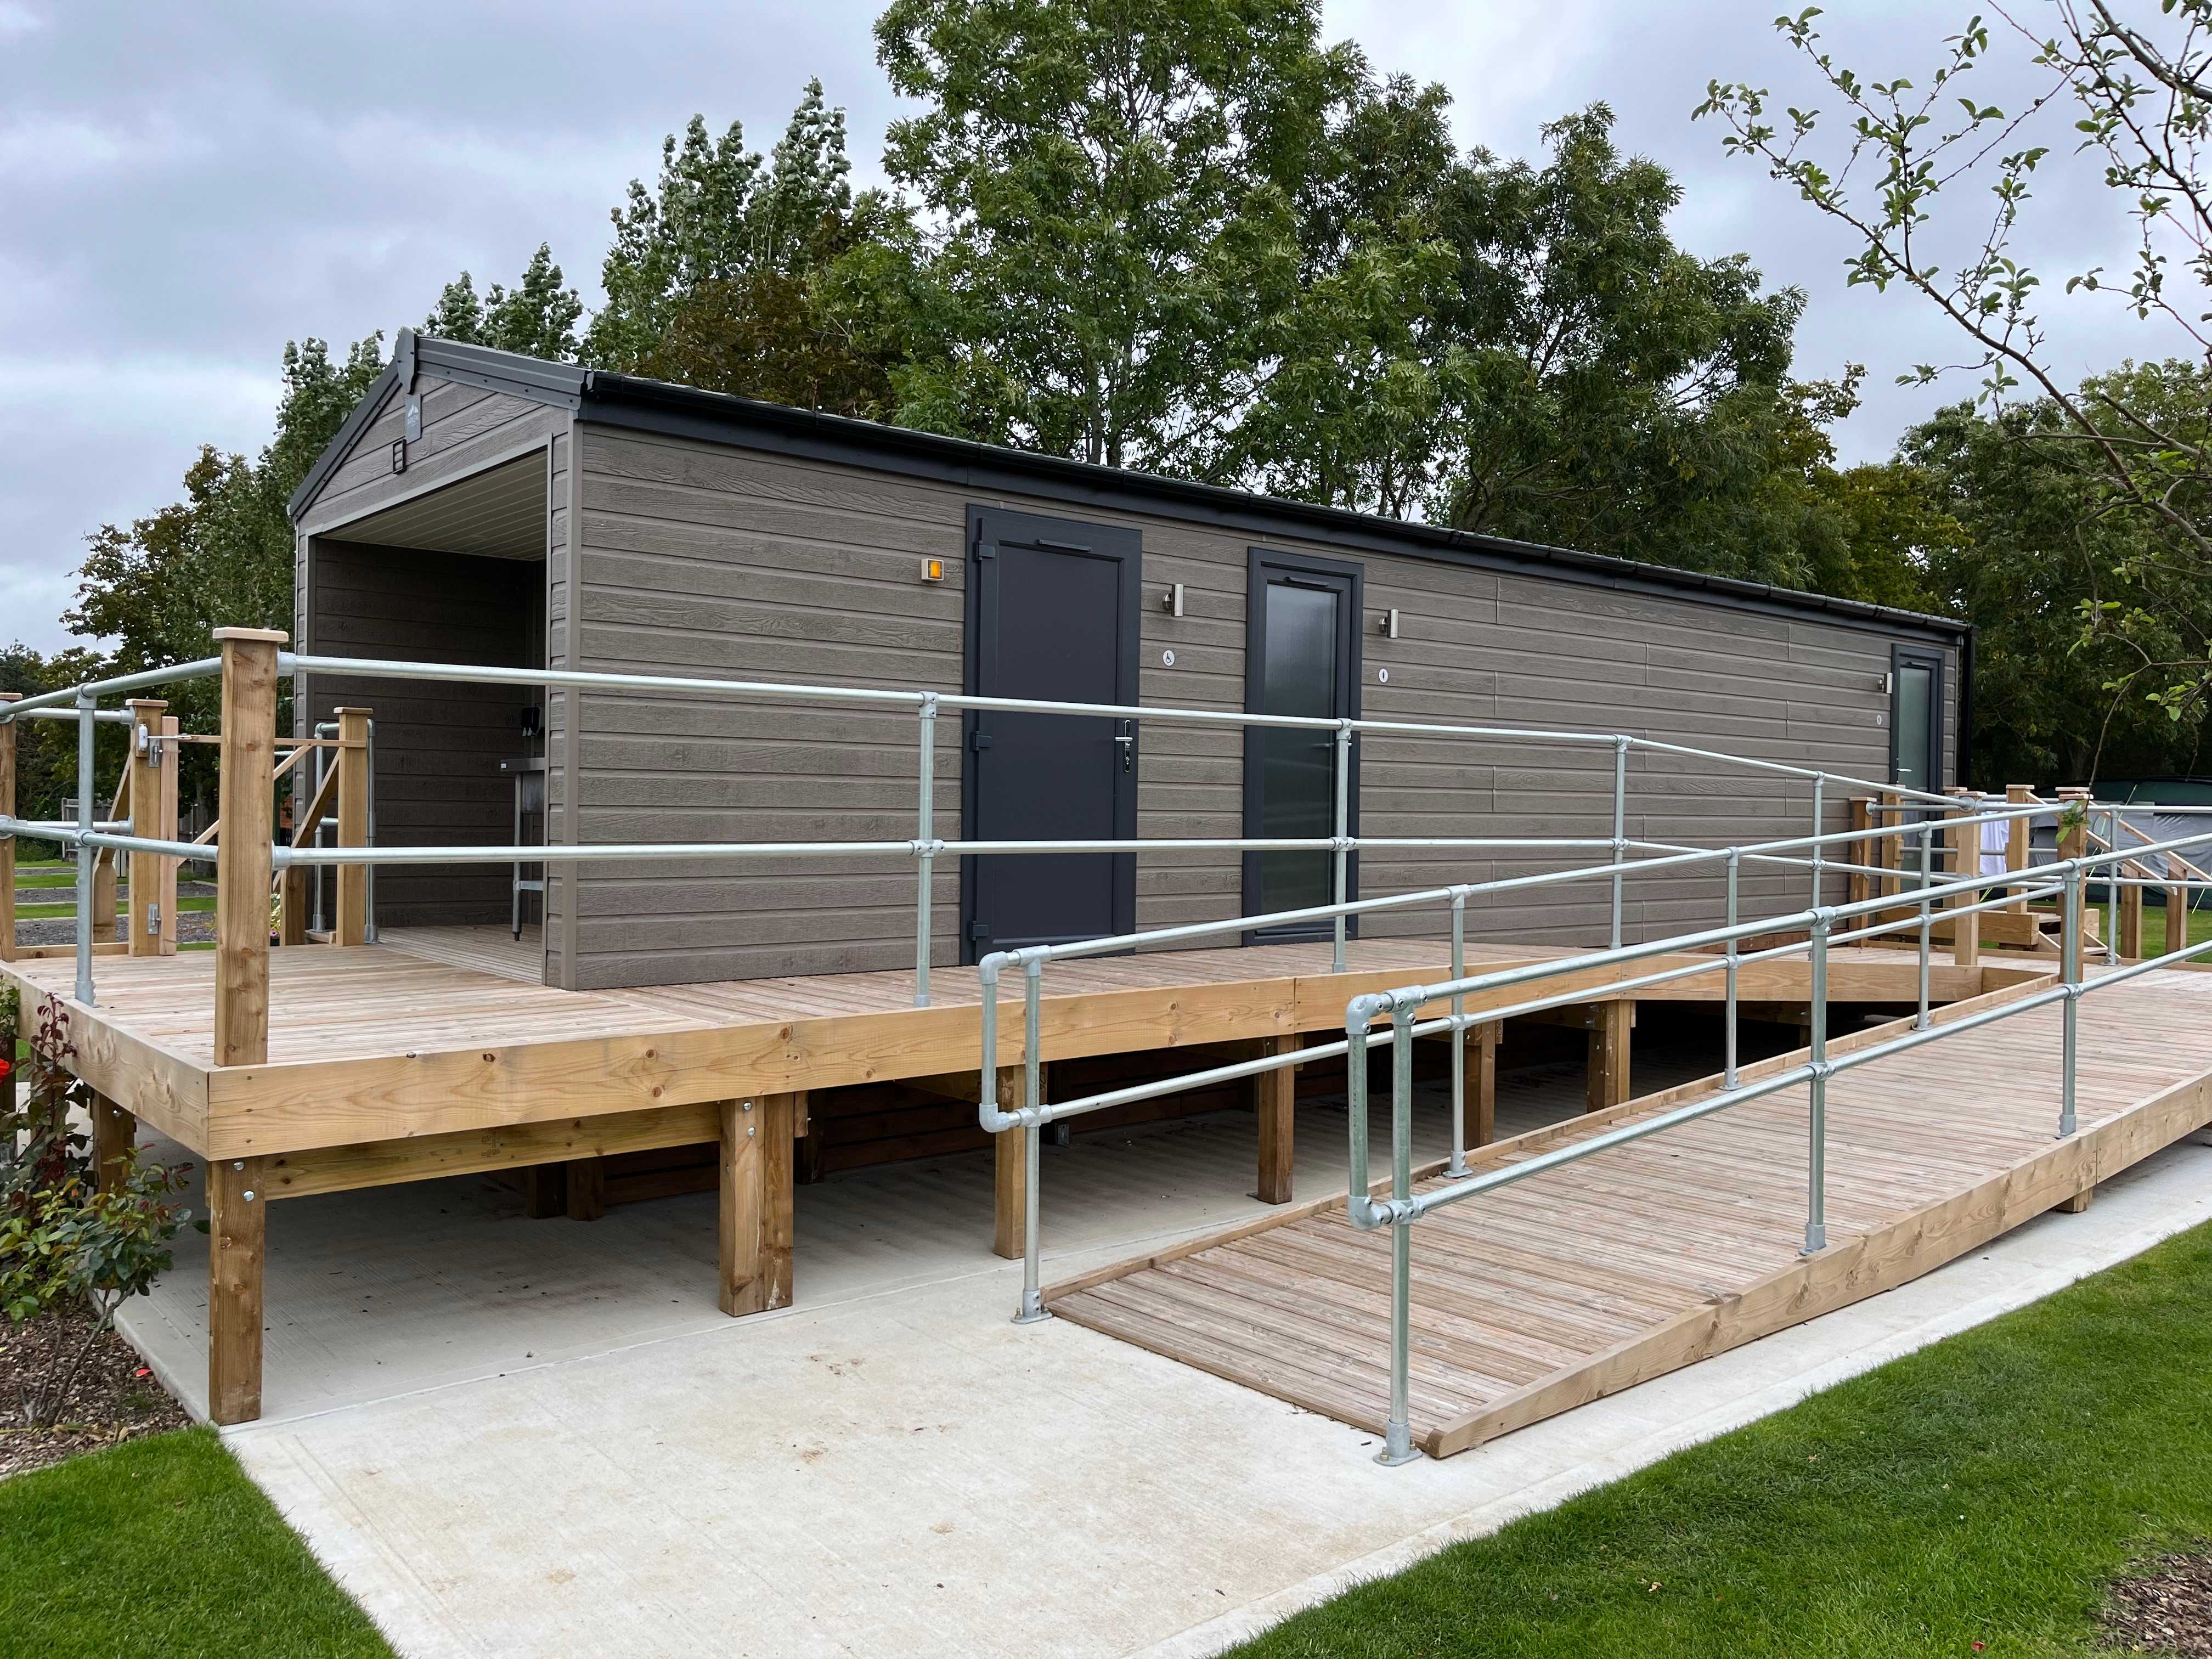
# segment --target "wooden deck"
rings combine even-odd
[[[264,1060],[218,1065],[218,952],[100,958],[94,1006],[74,1002],[72,961],[26,956],[0,967],[28,1011],[50,996],[68,1010],[72,1067],[103,1100],[94,1122],[111,1146],[141,1121],[207,1160],[210,1228],[210,1409],[220,1422],[258,1414],[266,1200],[497,1170],[520,1172],[531,1214],[554,1213],[551,1170],[560,1166],[565,1213],[588,1220],[605,1206],[608,1168],[676,1148],[720,1147],[714,1166],[690,1162],[719,1184],[721,1304],[732,1315],[788,1305],[793,1294],[792,1221],[796,1163],[813,1157],[809,1097],[826,1090],[894,1082],[952,1103],[976,1100],[981,1055],[981,983],[973,968],[934,971],[932,1007],[916,1008],[905,970],[587,992],[542,985],[537,943],[495,928],[394,931],[382,945],[291,945],[269,951]],[[1047,972],[1040,1054],[1048,1064],[1212,1045],[1296,1042],[1304,1032],[1339,1032],[1351,996],[1448,976],[1448,951],[1439,941],[1356,941],[1343,974],[1332,973],[1327,943],[1169,952],[1071,962]],[[1592,1104],[1626,1100],[1635,1002],[1611,988],[1631,970],[1614,965],[1547,981],[1547,990],[1585,999]],[[1911,1002],[1916,963],[1894,951],[1838,952],[1831,965],[1830,994],[1839,1002]],[[1261,1123],[1259,1193],[1269,1203],[1288,1203],[1297,1091],[1283,1085],[1254,1093]],[[1026,1203],[1022,1137],[999,1135],[992,1250],[1020,1255]],[[1931,975],[1938,1003],[1979,994],[2039,971],[2021,963],[1954,964],[1943,958]],[[1741,975],[1746,1000],[1802,1007],[1808,972],[1797,959],[1747,965]],[[1469,1045],[1470,1138],[1485,1141],[1493,1084],[1490,1042]],[[1471,945],[1470,967],[1555,960],[1565,949]],[[1638,1000],[1717,1000],[1717,973],[1636,994]],[[1024,1023],[1012,1007],[1000,1021],[1000,1068],[1019,1066]],[[1510,989],[1468,1000],[1471,1012],[1505,1006],[1525,994]],[[1656,957],[1634,972],[1692,959]]]
[[[214,1063],[215,954],[100,959],[94,1008],[72,1003],[73,963],[63,957],[0,963],[30,1005],[51,994],[70,1007],[80,1073],[94,1087],[204,1157],[235,1158],[713,1103],[737,1097],[973,1072],[980,1060],[980,985],[972,967],[935,970],[931,1008],[913,1007],[911,973],[895,971],[596,991],[564,991],[534,982],[503,929],[402,932],[389,945],[289,947],[271,952],[266,1063],[225,1067]],[[1047,973],[1042,1039],[1047,1060],[1340,1030],[1349,997],[1449,974],[1445,951],[1437,941],[1355,941],[1344,975],[1332,974],[1325,943],[1158,953],[1058,963]],[[1836,1000],[1909,1001],[1912,964],[1892,951],[1837,952],[1830,988]],[[1747,1001],[1803,1000],[1808,984],[1802,961],[1747,966],[1741,991]],[[2029,970],[1991,963],[1957,969],[1942,960],[1934,973],[1934,996],[1948,1002]],[[1558,948],[1469,945],[1469,964],[1504,966],[1568,955]],[[1644,1000],[1717,999],[1719,975],[1638,994]],[[1549,983],[1602,1000],[1619,968]],[[1000,1064],[1018,1063],[1022,1029],[1002,1018]],[[1469,1000],[1501,1007],[1520,992]]]
[[[1827,1086],[1827,1249],[1801,1258],[1806,1215],[1807,1100],[1802,1089],[1778,1093],[1460,1203],[1413,1226],[1412,1416],[1415,1443],[1434,1456],[1450,1453],[1915,1278],[2062,1202],[2081,1203],[2097,1182],[2212,1121],[2212,975],[2168,970],[2081,1001],[2077,1134],[2058,1142],[2060,1011],[2040,1009],[1839,1074]],[[1389,1234],[1353,1230],[1339,1198],[1047,1289],[1054,1314],[1379,1434],[1389,1414]],[[1468,1161],[1490,1168],[1659,1110],[1715,1086],[1710,1080],[1488,1147]],[[1863,1033],[1830,1046],[1837,1053],[1875,1039]],[[1973,1006],[2024,994],[2016,988],[1992,992]]]

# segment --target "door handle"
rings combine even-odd
[[[1136,741],[1132,721],[1123,720],[1124,731],[1112,739],[1120,748],[1124,772],[1133,771],[1133,750]]]

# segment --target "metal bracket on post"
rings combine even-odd
[[[1813,1073],[1809,1085],[1808,1218],[1802,1255],[1810,1256],[1826,1247],[1825,1212],[1826,1095],[1828,1064],[1826,1055],[1827,1013],[1827,960],[1830,920],[1825,914],[1815,915],[1811,929],[1809,1018],[1809,1057]]]
[[[1627,782],[1627,760],[1630,741],[1626,735],[1615,738],[1614,785],[1613,815],[1613,860],[1617,866],[1626,861],[1626,795]],[[1624,872],[1616,869],[1611,878],[1611,908],[1609,940],[1611,948],[1619,948],[1623,941]]]
[[[1352,729],[1349,719],[1339,720],[1335,740],[1335,772],[1334,836],[1333,902],[1340,908],[1348,901],[1349,792]],[[1340,909],[1334,920],[1333,972],[1341,974],[1346,970],[1346,918]]]
[[[77,825],[80,834],[76,854],[75,999],[83,1006],[95,1006],[93,970],[94,919],[93,891],[97,851],[84,837],[90,836],[94,820],[94,750],[96,696],[89,690],[79,690],[76,701],[78,727]]]
[[[919,790],[917,812],[917,843],[925,849],[933,842],[934,748],[939,697],[936,692],[924,693],[919,712]],[[919,854],[916,908],[916,957],[914,1006],[930,1006],[933,854],[923,849]]]

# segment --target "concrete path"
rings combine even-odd
[[[1807,1394],[2039,1297],[2212,1216],[2212,1146],[2175,1146],[2105,1188],[2087,1214],[2048,1216],[1916,1284],[1443,1462],[1380,1468],[1369,1437],[1061,1322],[1012,1326],[1018,1268],[981,1261],[745,1322],[698,1319],[627,1344],[265,1421],[226,1436],[247,1468],[404,1654],[1207,1655],[1310,1602],[1791,1403]],[[1128,1246],[1064,1250],[1053,1268],[1073,1271]],[[509,1231],[557,1241],[559,1224],[507,1223]]]

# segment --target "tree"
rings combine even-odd
[[[1795,289],[1763,294],[1760,276],[1741,254],[1703,260],[1676,247],[1665,222],[1681,198],[1679,184],[1654,161],[1622,155],[1613,140],[1611,112],[1601,103],[1544,129],[1551,155],[1543,166],[1478,152],[1455,176],[1443,201],[1441,229],[1459,261],[1449,330],[1462,351],[1437,514],[1458,526],[1802,586],[1811,562],[1771,481],[1826,459],[1820,429],[1850,405],[1850,385],[1790,382],[1794,330],[1805,301]]]
[[[1335,115],[1364,82],[1364,65],[1355,48],[1320,46],[1316,7],[1298,0],[893,0],[875,25],[878,57],[896,91],[930,106],[889,129],[885,167],[931,216],[915,361],[897,372],[899,421],[1115,465],[1189,471],[1213,446],[1235,411],[1245,340],[1259,298],[1281,294],[1297,270],[1298,201]]]
[[[482,299],[477,295],[470,272],[464,270],[441,291],[438,302],[422,325],[423,332],[435,337],[560,362],[573,361],[578,349],[574,327],[584,308],[575,289],[562,288],[562,271],[552,260],[549,244],[541,243],[513,292],[495,283]]]
[[[781,137],[767,157],[745,149],[741,125],[733,123],[718,141],[695,115],[682,141],[666,139],[656,190],[633,180],[626,205],[614,211],[615,238],[602,273],[608,304],[592,320],[583,351],[594,365],[809,408],[872,418],[884,417],[894,402],[890,369],[902,356],[902,299],[911,274],[911,228],[903,209],[881,192],[852,193],[843,111],[826,106],[819,80],[810,82]]]
[[[1953,324],[1969,348],[1966,370],[1980,374],[1978,403],[1995,416],[2027,396],[2025,418],[1997,422],[1996,429],[2051,456],[2080,521],[2051,544],[2092,546],[2119,562],[2099,572],[2100,586],[2125,589],[2126,601],[2082,592],[2074,619],[2085,649],[2112,638],[2154,653],[2124,675],[2131,695],[2148,698],[2179,726],[2195,723],[2212,691],[2212,656],[2198,597],[2212,577],[2212,526],[2204,496],[2209,448],[2201,388],[2176,398],[2177,372],[2200,383],[2212,369],[2212,200],[2198,164],[2212,110],[2212,0],[2162,0],[2157,17],[2123,25],[2103,0],[2053,0],[2032,9],[2022,0],[1992,29],[1978,16],[1948,40],[1928,74],[1872,82],[1836,61],[1814,27],[1817,8],[1778,20],[1777,27],[1840,103],[1848,125],[1832,145],[1820,110],[1792,106],[1775,120],[1765,88],[1714,82],[1696,113],[1724,121],[1728,150],[1758,161],[1856,240],[1847,268],[1850,283],[1913,293]],[[2063,290],[2086,303],[2116,300],[2147,329],[2145,356],[2186,360],[2075,383],[2055,368],[2045,313],[2048,285],[2016,252],[2039,180],[2069,161],[2092,167],[2135,242],[2129,270],[2116,278],[2097,265],[2069,274]],[[2010,112],[1972,96],[1976,71],[2008,48],[2040,80]],[[1923,363],[1899,376],[1902,383],[1933,383],[1949,369]],[[1960,200],[1978,189],[1988,192],[1979,209]],[[2070,138],[2057,124],[2071,110]]]
[[[287,343],[283,358],[283,390],[272,440],[255,460],[205,446],[185,475],[183,499],[125,527],[106,524],[89,537],[75,606],[63,617],[71,633],[116,641],[109,661],[113,672],[125,672],[210,655],[211,630],[218,626],[292,627],[295,534],[286,510],[289,496],[382,368],[381,335],[371,335],[336,360],[320,339]],[[219,707],[214,680],[179,682],[166,692],[186,730],[213,731]],[[210,762],[195,752],[187,762],[186,777],[202,785]]]
[[[2180,719],[2142,694],[2145,682],[2158,687],[2186,635],[2197,638],[2212,621],[2212,596],[2200,596],[2178,617],[2135,574],[2155,561],[2144,544],[2156,532],[2142,514],[2113,508],[2094,451],[2057,439],[2069,417],[2051,400],[2035,398],[1992,409],[1967,403],[1947,409],[1905,434],[1899,454],[1960,528],[1958,539],[1934,548],[1929,574],[1947,609],[1972,618],[1978,629],[1974,750],[1982,783],[2063,781],[2192,770],[2201,742],[2202,716],[2185,710]],[[2190,422],[2179,403],[2195,401],[2198,422],[2211,410],[2194,364],[2177,363],[2124,369],[2129,385],[2076,388],[2076,402],[2122,398],[2177,426]],[[2085,633],[2084,615],[2105,620]]]

